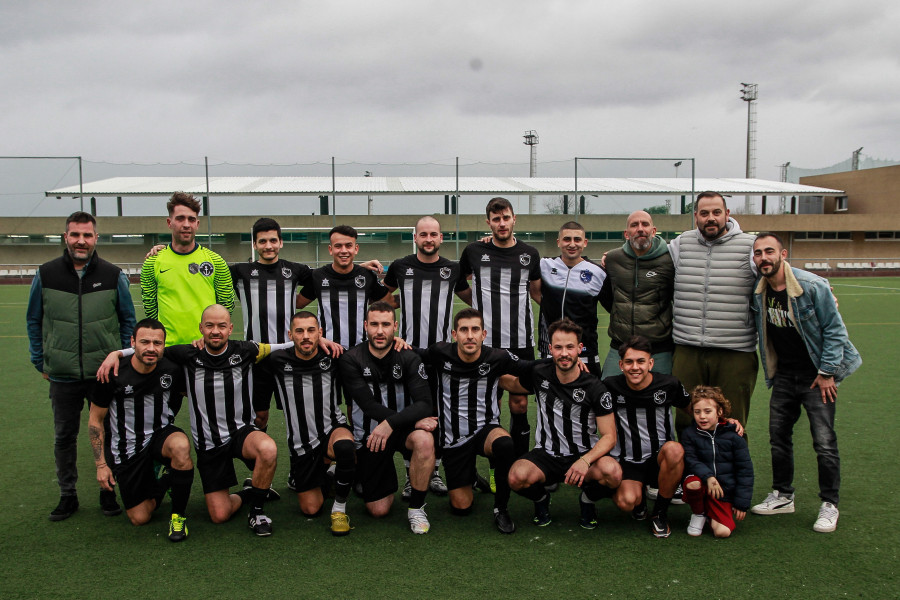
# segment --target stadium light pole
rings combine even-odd
[[[535,146],[539,143],[539,136],[535,130],[527,130],[524,136],[525,140],[523,143],[529,146],[530,150],[530,160],[529,177],[533,179],[536,175],[536,150]],[[531,194],[529,196],[529,214],[534,214],[535,210],[535,195]]]
[[[674,163],[675,173],[675,178],[678,178],[678,169],[683,163],[683,161],[678,161]]]
[[[746,102],[748,107],[747,134],[746,179],[755,178],[756,131],[756,102],[758,98],[758,84],[752,83],[742,83],[742,94],[741,99]],[[751,196],[747,195],[745,198],[744,214],[749,214],[751,210]]]

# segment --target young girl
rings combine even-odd
[[[715,537],[729,537],[735,527],[735,519],[743,520],[750,506],[754,481],[753,467],[746,441],[736,433],[734,424],[724,421],[730,412],[730,404],[718,387],[698,386],[691,393],[690,411],[694,418],[694,423],[682,432],[681,442],[684,448],[685,478],[683,483],[684,499],[690,506],[693,513],[687,531],[690,536],[700,536],[708,518]]]

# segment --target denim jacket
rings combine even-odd
[[[859,353],[849,340],[848,333],[836,306],[827,280],[807,271],[795,268],[784,262],[787,295],[789,299],[789,318],[800,334],[813,363],[820,372],[833,374],[836,383],[854,372],[863,363]],[[773,346],[766,334],[766,293],[769,285],[765,278],[760,278],[755,289],[752,306],[759,335],[759,350],[767,387],[772,387],[777,363],[777,357]]]

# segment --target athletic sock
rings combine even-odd
[[[672,499],[670,498],[664,497],[660,494],[658,494],[654,506],[652,513],[654,515],[667,515],[667,511]]]
[[[345,439],[336,441],[333,445],[333,451],[336,459],[335,476],[335,502],[345,503],[350,493],[355,473],[356,466],[355,461],[355,446],[353,441]]]
[[[252,486],[249,490],[248,496],[250,507],[250,514],[263,514],[265,501],[268,493],[268,489]]]
[[[512,413],[510,419],[510,430],[513,440],[515,456],[521,456],[528,452],[530,440],[530,428],[527,413]]]
[[[419,509],[423,507],[425,503],[425,499],[427,490],[418,490],[412,487],[410,496],[409,507],[411,509]]]
[[[333,513],[338,512],[346,513],[346,497],[343,501],[339,502],[336,500],[334,501],[331,512]]]
[[[494,458],[496,491],[494,498],[494,508],[507,509],[511,491],[509,486],[508,479],[509,471],[515,459],[515,452],[513,442],[511,438],[507,436],[503,436],[494,440],[492,447],[492,453]]]
[[[171,475],[171,491],[172,513],[178,514],[184,516],[194,478],[194,469],[182,470],[170,469]]]
[[[531,486],[517,490],[518,494],[534,502],[541,502],[547,495],[546,488],[543,483],[536,483]]]
[[[592,481],[583,485],[582,500],[586,502],[595,502],[605,498],[610,498],[614,495],[614,490],[595,481]]]

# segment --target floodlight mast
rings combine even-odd
[[[747,103],[748,107],[747,136],[746,177],[748,179],[755,178],[756,138],[756,102],[758,98],[758,84],[752,83],[742,83],[742,94],[741,99]],[[746,214],[751,212],[751,198],[749,195],[745,197],[745,203],[744,212]]]
[[[533,179],[536,175],[536,150],[535,146],[539,143],[539,136],[535,130],[527,130],[524,136],[525,140],[523,143],[530,147],[530,164],[529,177]],[[532,193],[529,197],[529,214],[534,214],[535,210],[535,197]]]

